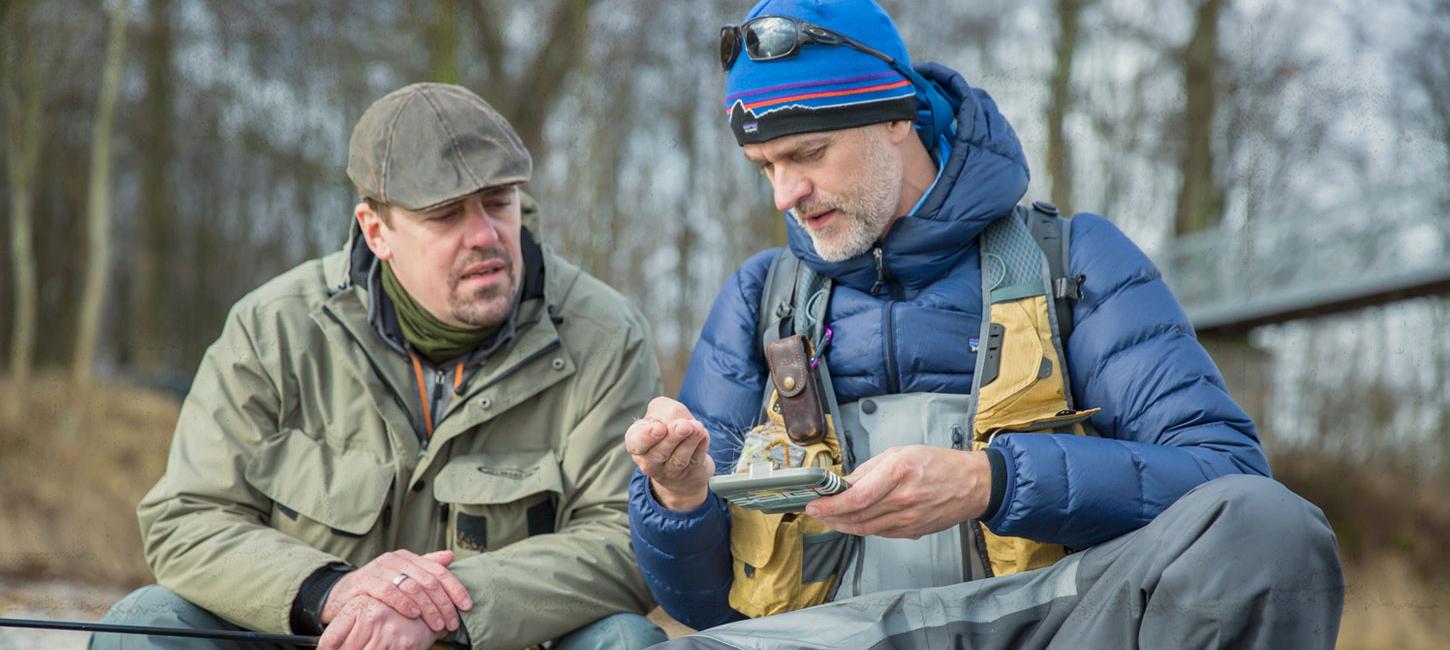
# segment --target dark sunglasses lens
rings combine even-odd
[[[764,17],[751,22],[743,27],[746,51],[753,60],[767,60],[785,57],[795,52],[798,40],[798,29],[795,22],[780,17]]]
[[[739,31],[732,25],[727,25],[721,29],[719,49],[720,62],[723,70],[728,71],[739,54],[740,46]]]

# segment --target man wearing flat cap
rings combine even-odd
[[[619,436],[661,386],[645,319],[618,294],[540,245],[521,223],[520,185],[531,178],[531,159],[512,127],[480,97],[458,86],[416,83],[389,94],[366,110],[352,134],[347,172],[361,196],[345,249],[285,273],[238,301],[203,361],[178,422],[166,473],[138,507],[146,554],[159,584],[130,594],[106,617],[110,622],[322,636],[322,648],[519,647],[548,642],[552,648],[641,647],[664,637],[642,616],[650,601],[629,547],[625,491],[632,466]],[[148,647],[216,647],[213,641],[150,636]],[[98,634],[91,647],[118,647],[138,640]]]

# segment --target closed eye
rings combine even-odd
[[[798,153],[793,156],[794,160],[802,163],[813,162],[821,159],[827,147],[823,145]]]

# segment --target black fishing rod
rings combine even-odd
[[[314,636],[275,634],[240,630],[212,630],[113,624],[75,621],[62,621],[0,618],[0,628],[18,628],[142,635],[184,637],[223,640],[256,641],[283,643],[314,648],[318,643],[320,637]]]

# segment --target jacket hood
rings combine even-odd
[[[899,218],[881,244],[883,263],[888,277],[914,293],[954,267],[986,225],[1009,214],[1028,189],[1029,171],[1018,137],[987,91],[971,87],[959,73],[937,63],[915,65],[916,71],[941,89],[956,112],[955,133],[949,140],[949,150],[936,184],[931,188],[914,214]],[[812,268],[842,284],[865,291],[877,281],[876,265],[869,252],[835,264],[821,259],[816,253],[808,232],[787,214],[789,249]]]

